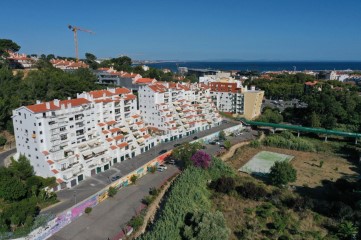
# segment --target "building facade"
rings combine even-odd
[[[219,111],[228,113],[237,114],[243,116],[248,119],[253,119],[257,117],[261,114],[261,109],[264,93],[264,91],[256,90],[253,85],[250,90],[246,87],[241,86],[236,82],[210,82],[210,88],[212,99],[215,105]]]
[[[145,121],[158,132],[162,132],[160,140],[165,142],[184,137],[197,132],[209,129],[220,124],[222,120],[216,108],[211,99],[209,87],[203,84],[189,84],[156,82],[156,83],[141,86],[138,93],[139,95],[139,110]]]
[[[127,160],[157,145],[157,139],[148,134],[148,127],[137,110],[137,98],[127,88],[116,88],[78,94],[77,99],[60,100],[56,99],[50,102],[38,102],[33,105],[21,107],[13,111],[13,119],[17,149],[17,154],[23,154],[30,160],[37,175],[45,177],[55,177],[58,184],[57,190],[68,187],[73,187],[86,178],[108,169],[115,163]]]

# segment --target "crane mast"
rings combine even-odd
[[[78,49],[78,39],[77,32],[80,31],[87,32],[92,34],[96,34],[95,33],[91,31],[86,29],[82,29],[82,28],[70,25],[68,25],[68,27],[72,32],[73,30],[74,36],[75,52],[77,62],[79,60]]]

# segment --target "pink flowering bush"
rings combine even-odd
[[[206,169],[210,166],[211,162],[211,156],[205,152],[200,150],[199,149],[191,158],[192,163],[193,161],[194,166],[199,167]]]

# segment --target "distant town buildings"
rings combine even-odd
[[[80,68],[89,68],[89,65],[88,65],[82,61],[78,61],[58,59],[51,59],[50,62],[54,67],[65,71],[68,70],[76,70]]]
[[[132,90],[138,90],[139,86],[140,85],[136,84],[137,80],[143,78],[140,74],[124,72],[122,71],[118,71],[114,70],[111,66],[111,68],[100,68],[94,71],[98,79],[98,83],[100,84],[109,85],[115,85],[125,87]]]
[[[9,62],[11,68],[16,69],[26,69],[33,68],[35,63],[36,63],[36,59],[35,58],[27,57],[26,54],[21,54],[12,52],[8,52],[9,56],[8,55],[7,59]]]

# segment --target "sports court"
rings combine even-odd
[[[273,166],[276,161],[291,161],[294,157],[294,156],[272,152],[266,151],[262,151],[257,154],[249,161],[242,167],[238,170],[246,173],[260,175],[269,173],[270,172],[270,168]]]

